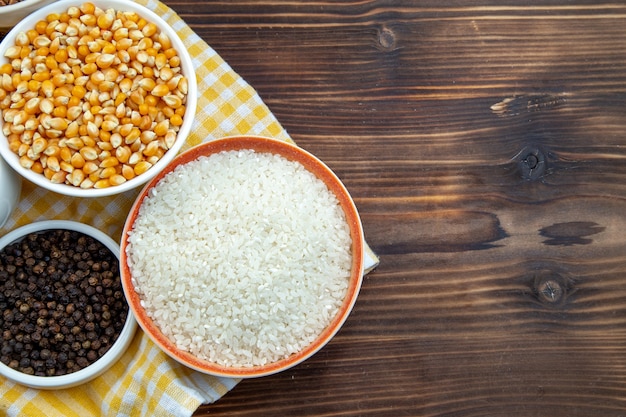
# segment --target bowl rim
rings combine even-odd
[[[95,5],[103,9],[112,8],[116,10],[133,11],[157,25],[159,29],[168,35],[181,60],[181,68],[188,81],[188,89],[185,115],[174,144],[157,163],[144,173],[120,185],[99,189],[86,189],[66,184],[54,184],[42,175],[24,168],[20,165],[18,156],[9,149],[7,138],[0,128],[0,156],[15,170],[23,177],[36,185],[53,192],[67,196],[91,198],[115,195],[138,187],[144,184],[156,175],[174,159],[186,142],[195,121],[198,98],[197,77],[192,58],[186,46],[176,31],[163,18],[147,7],[133,1],[119,0],[88,0]],[[3,51],[13,44],[18,33],[31,28],[37,21],[51,13],[65,10],[69,7],[84,4],[83,0],[58,0],[33,12],[16,24],[5,36],[0,45],[0,63],[5,62]],[[0,118],[0,127],[4,123]]]
[[[13,381],[32,388],[43,389],[55,389],[68,388],[82,384],[96,378],[116,363],[127,349],[132,341],[137,328],[137,323],[129,306],[129,311],[126,321],[118,338],[105,354],[87,367],[73,373],[57,376],[38,376],[25,374],[13,369],[0,361],[0,374]],[[11,231],[0,238],[0,251],[12,243],[19,241],[28,234],[59,229],[76,231],[91,236],[103,244],[120,260],[119,245],[108,235],[92,226],[80,222],[65,220],[44,220],[27,224]]]
[[[45,1],[46,0],[22,0],[17,3],[3,6],[0,6],[0,16],[6,14],[14,12],[21,11],[22,9],[26,9],[33,6],[38,3]]]
[[[267,137],[251,135],[238,135],[225,137],[208,141],[195,146],[177,156],[167,167],[145,185],[133,204],[125,223],[120,244],[121,250],[121,260],[120,264],[122,283],[128,303],[139,325],[152,341],[170,357],[186,366],[206,374],[223,377],[244,378],[256,378],[281,372],[298,364],[312,356],[327,344],[340,329],[353,309],[363,281],[364,238],[362,225],[356,206],[347,189],[337,176],[325,163],[309,152],[291,143]],[[353,258],[347,294],[338,312],[323,332],[310,344],[302,350],[276,362],[264,365],[249,367],[228,367],[198,358],[187,352],[177,349],[174,343],[167,339],[141,307],[139,295],[135,291],[127,261],[128,236],[134,224],[139,209],[148,192],[164,177],[178,166],[194,160],[201,156],[219,152],[225,150],[236,150],[239,149],[254,149],[258,151],[276,153],[300,163],[324,182],[337,197],[348,221],[352,240]]]

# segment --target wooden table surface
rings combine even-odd
[[[626,66],[626,3],[583,0],[492,0],[356,1],[164,0],[255,89],[297,143],[325,161],[344,180],[360,211],[367,240],[382,259],[378,268],[366,277],[355,309],[338,335],[318,354],[295,368],[274,376],[242,382],[215,404],[200,407],[196,416],[626,416]]]

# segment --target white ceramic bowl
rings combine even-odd
[[[13,211],[18,201],[21,189],[21,179],[17,173],[7,165],[3,158],[0,156],[0,190],[3,190],[0,194],[0,227],[2,227]]]
[[[23,0],[15,4],[4,6],[0,6],[0,29],[8,30],[19,22],[25,17],[34,11],[43,7],[57,0]]]
[[[132,1],[120,0],[94,0],[90,2],[104,10],[111,8],[121,11],[128,11],[135,12],[149,22],[153,22],[164,33],[169,37],[180,58],[182,71],[188,82],[188,89],[186,109],[175,143],[163,156],[160,160],[144,173],[119,185],[99,189],[93,188],[83,189],[79,187],[65,184],[55,184],[40,174],[24,168],[20,164],[18,156],[10,150],[7,138],[0,130],[0,153],[11,166],[23,177],[41,187],[60,194],[78,197],[99,197],[121,193],[140,186],[158,174],[179,152],[190,132],[196,111],[197,101],[197,85],[195,72],[190,55],[177,33],[159,16],[145,7]],[[35,24],[52,13],[60,13],[66,11],[71,6],[80,6],[85,2],[81,0],[59,0],[30,14],[12,29],[0,44],[0,66],[8,61],[4,55],[7,49],[15,44],[16,36],[21,32],[34,28]],[[0,118],[0,127],[3,119]]]
[[[130,344],[137,328],[137,322],[129,309],[128,317],[118,338],[106,353],[99,359],[88,366],[76,372],[58,376],[38,376],[30,375],[14,370],[0,361],[0,374],[11,380],[26,386],[39,389],[57,389],[73,387],[89,381],[101,374],[118,361]],[[119,245],[107,235],[92,226],[72,221],[56,220],[50,220],[28,224],[17,229],[0,238],[0,250],[4,249],[7,245],[20,240],[30,233],[34,233],[57,229],[77,231],[94,238],[103,244],[119,259]]]

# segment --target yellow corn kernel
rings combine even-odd
[[[100,134],[99,137],[100,141],[97,143],[105,143],[108,145],[110,145],[110,140],[112,133],[108,131],[100,130]]]
[[[60,162],[60,170],[65,172],[67,173],[71,173],[74,169],[74,168],[71,163],[63,162],[64,161]]]
[[[62,119],[66,118],[67,114],[67,106],[63,104],[55,102],[55,107],[52,113],[52,115],[56,118],[62,118]]]
[[[153,130],[154,133],[158,136],[164,136],[167,132],[169,128],[169,121],[170,120],[166,119],[162,121],[158,123],[157,123]]]
[[[45,78],[47,79],[39,80],[41,81],[41,85],[40,90],[44,97],[48,98],[52,98],[54,94],[54,92],[56,88],[52,82],[49,78]]]
[[[98,153],[96,149],[92,147],[88,146],[83,146],[78,152],[78,153],[81,157],[83,160],[83,168],[86,162],[87,161],[94,161],[98,159]]]
[[[147,65],[144,65],[142,69],[142,76],[147,78],[151,79],[155,78],[155,74],[153,69],[151,66]]]
[[[156,96],[157,97],[163,97],[170,93],[170,91],[169,87],[165,84],[158,84],[150,91],[152,95]]]
[[[164,141],[165,149],[171,149],[175,142],[177,137],[176,133],[172,130],[169,130],[166,135],[165,134]]]
[[[78,122],[76,121],[71,121],[65,131],[65,136],[68,138],[73,138],[78,136],[79,134],[80,126]]]
[[[81,181],[80,188],[85,189],[89,189],[94,187],[94,182],[90,180],[87,176],[82,183]]]
[[[97,66],[101,69],[105,69],[110,67],[114,62],[116,57],[114,54],[101,54],[96,58],[95,62]]]
[[[173,94],[168,94],[162,98],[163,100],[167,105],[169,107],[173,109],[177,109],[183,105],[182,99],[178,96]]]
[[[57,69],[58,67],[58,62],[55,58],[54,55],[47,55],[46,58],[45,63],[48,69],[49,68],[51,70]]]
[[[67,129],[68,125],[67,120],[61,117],[54,117],[49,121],[49,125],[51,129],[59,130],[63,131],[63,130]]]
[[[144,102],[138,105],[138,109],[139,114],[144,115],[148,115],[150,111],[150,106]]]
[[[44,138],[43,137],[39,137],[33,141],[31,148],[34,153],[37,154],[44,152],[48,145],[48,141]]]
[[[14,45],[9,47],[8,47],[4,54],[5,57],[11,59],[17,59],[21,58],[23,48],[20,46]]]
[[[99,135],[99,129],[97,125],[93,122],[92,123],[91,121],[87,123],[87,135],[92,138],[97,138]]]
[[[55,157],[59,155],[60,151],[60,149],[58,145],[54,144],[50,144],[50,145],[46,147],[46,149],[42,153],[48,157],[55,156]]]
[[[163,50],[167,50],[171,49],[171,41],[167,34],[163,32],[159,32],[156,36],[157,41],[161,44]]]
[[[157,134],[153,131],[148,130],[142,132],[140,138],[141,142],[146,145],[157,139]]]
[[[165,53],[158,53],[155,57],[155,64],[156,68],[160,70],[162,73],[165,69],[166,73],[165,72],[164,76],[170,76],[166,79],[170,79],[173,74],[172,70],[168,67],[167,68],[168,60],[169,60]],[[164,79],[163,77],[160,78]]]
[[[65,145],[69,148],[74,150],[78,150],[82,149],[85,145],[83,141],[80,137],[72,137],[74,138],[70,138],[65,141]]]
[[[107,179],[116,174],[117,172],[115,167],[108,167],[101,169],[99,173],[99,178],[104,179],[106,178]]]
[[[123,165],[122,167],[121,174],[125,179],[130,180],[136,176],[136,175],[133,168],[131,166],[127,165]]]
[[[97,26],[101,29],[109,29],[113,23],[115,19],[115,15],[113,11],[111,10],[110,12],[108,11],[105,13],[99,15],[96,20],[97,24]]]
[[[112,168],[118,166],[120,162],[117,158],[113,156],[109,156],[109,157],[103,159],[101,163],[99,165],[100,168]]]
[[[61,170],[59,171],[54,173],[50,179],[51,182],[56,184],[60,184],[64,183],[66,178],[68,174],[67,172]]]
[[[13,72],[13,68],[11,64],[10,63],[6,63],[1,65],[0,66],[0,75],[4,74],[9,75]]]
[[[92,27],[96,25],[97,23],[97,19],[95,15],[93,14],[83,14],[80,18],[81,22],[82,22],[86,25],[84,26]]]
[[[39,161],[34,161],[34,162],[30,169],[32,171],[39,174],[42,174],[44,170],[44,168],[41,162]]]
[[[62,63],[66,62],[69,56],[68,57],[68,53],[67,49],[60,49],[54,54],[54,58],[57,63]]]
[[[70,121],[74,121],[79,118],[82,113],[82,108],[79,106],[72,106],[67,109],[66,114],[66,118]]]
[[[143,160],[139,162],[134,166],[134,172],[137,176],[142,174],[152,167],[152,164],[147,161]]]
[[[100,189],[107,188],[111,186],[110,182],[108,178],[103,178],[105,179],[100,179],[96,181],[93,185],[93,188]]]
[[[129,147],[127,146],[122,146],[115,149],[115,157],[118,161],[120,163],[124,164],[128,162],[130,157],[132,153]]]
[[[96,63],[94,62],[90,63],[88,63],[81,66],[81,69],[82,73],[86,75],[90,75],[98,71],[98,67]]]
[[[178,127],[182,125],[183,121],[183,120],[182,116],[178,114],[175,114],[170,117],[170,125]]]
[[[118,148],[122,145],[123,139],[120,133],[116,132],[115,132],[108,137],[108,141],[112,149]]]
[[[143,156],[141,152],[137,151],[134,151],[129,157],[127,163],[130,165],[135,165],[139,163],[139,162],[143,160]]]
[[[73,154],[72,150],[65,146],[61,146],[60,148],[59,155],[60,160],[67,162],[71,161],[72,154]]]
[[[47,114],[51,114],[54,110],[54,105],[53,101],[48,98],[44,98],[39,101],[39,110],[43,113]]]
[[[81,151],[77,152],[72,155],[70,164],[75,168],[78,169],[82,169],[86,163],[85,159],[82,155],[82,147]]]
[[[124,143],[128,145],[129,145],[135,142],[140,138],[141,134],[141,130],[137,127],[133,127],[129,133],[124,139]]]
[[[142,115],[141,118],[139,125],[137,126],[140,130],[144,131],[150,129],[152,126],[153,121],[151,117],[147,115]]]
[[[29,114],[34,114],[39,110],[39,106],[41,101],[41,97],[34,97],[29,100],[26,103],[24,107],[24,111]]]
[[[28,81],[28,90],[32,92],[39,92],[42,84],[42,82],[40,81],[32,80],[32,79]]]
[[[125,93],[120,92],[115,98],[114,101],[114,105],[117,107],[124,104],[125,101],[127,97]]]
[[[76,51],[77,53],[77,57],[83,59],[91,53],[87,44],[88,44],[89,40],[84,40],[84,36],[78,43],[78,47]]]
[[[181,61],[179,56],[176,55],[176,56],[171,57],[168,62],[171,68],[172,67],[178,67],[181,65]]]
[[[21,166],[27,169],[31,169],[34,163],[34,161],[29,158],[25,155],[24,155],[20,157],[19,162]]]
[[[46,80],[49,80],[51,75],[49,71],[40,71],[42,72],[37,72],[32,75],[32,79],[37,81],[41,81],[42,82]]]
[[[88,176],[94,174],[95,172],[97,177],[97,173],[99,170],[99,168],[97,163],[92,161],[86,161],[85,164],[82,169],[84,173]]]
[[[145,144],[142,143],[141,140],[136,140],[135,142],[129,145],[131,152],[136,153],[141,153],[141,151],[145,148]]]
[[[159,102],[160,99],[159,98],[149,94],[145,97],[144,101],[148,106],[152,107],[156,107]]]
[[[147,157],[151,157],[157,155],[159,148],[159,142],[157,141],[153,141],[149,143],[148,143],[143,151],[143,154]]]
[[[110,132],[117,128],[119,126],[119,122],[115,120],[106,120],[102,122],[101,129],[107,132]]]
[[[60,163],[57,157],[55,156],[49,156],[48,155],[46,164],[48,169],[54,172],[58,172],[60,169]]]
[[[67,179],[70,184],[77,187],[81,185],[85,178],[85,176],[84,172],[80,169],[74,169],[67,177]]]
[[[72,87],[71,94],[72,96],[81,99],[85,97],[87,91],[84,85],[75,85]]]
[[[101,151],[105,151],[110,152],[114,149],[110,142],[104,141],[99,141],[101,142],[97,142],[97,146]]]
[[[119,174],[113,174],[109,179],[109,183],[113,186],[120,185],[126,182],[127,180],[123,175]]]
[[[69,99],[67,105],[66,105],[69,109],[69,107],[78,106],[82,106],[82,100],[78,97],[72,95]]]
[[[54,174],[55,172],[51,170],[47,167],[44,167],[43,175],[49,180]]]

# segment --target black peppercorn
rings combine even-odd
[[[124,299],[119,276],[119,264],[117,258],[104,245],[88,236],[72,231],[51,230],[30,234],[21,241],[7,246],[0,251],[0,360],[7,365],[24,373],[46,376],[63,375],[82,369],[97,360],[108,351],[121,332],[128,314],[128,307]]]

